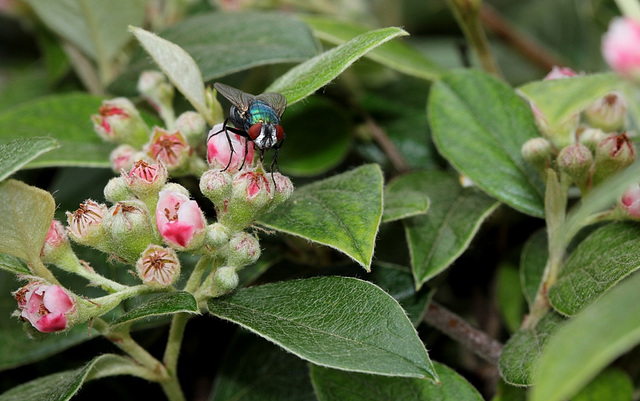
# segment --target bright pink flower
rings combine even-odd
[[[632,18],[616,18],[611,21],[608,30],[603,37],[602,44],[602,52],[605,60],[613,70],[624,77],[636,80],[640,80],[640,23]]]
[[[75,311],[75,302],[67,293],[64,289],[56,285],[48,285],[36,282],[32,282],[14,293],[14,296],[18,303],[21,318],[27,320],[38,330],[46,333],[64,330],[68,327],[68,316]]]
[[[160,191],[159,198],[156,210],[156,223],[160,234],[167,243],[179,249],[194,249],[200,246],[204,238],[206,222],[203,214],[196,201],[190,200],[186,195],[170,190]]]
[[[154,160],[161,161],[170,172],[185,165],[192,151],[183,135],[178,131],[171,133],[161,128],[155,127],[153,133],[151,141],[147,149],[148,155]]]
[[[629,216],[636,218],[640,218],[640,185],[636,184],[628,189],[623,195],[620,203],[622,208],[628,212]]]
[[[122,171],[122,175],[131,191],[137,195],[150,193],[151,192],[157,192],[166,182],[168,175],[167,170],[162,162],[158,162],[157,164],[150,164],[143,160],[137,160],[129,172]]]
[[[247,140],[239,135],[229,132],[228,138],[226,132],[221,132],[223,124],[218,124],[211,129],[207,141],[207,156],[210,167],[216,169],[226,169],[231,173],[237,172],[243,164],[243,159],[245,165],[251,165],[254,155],[254,149],[253,144],[246,144]],[[232,147],[229,146],[230,139]]]

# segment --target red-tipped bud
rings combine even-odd
[[[53,219],[45,238],[45,241],[41,250],[41,258],[44,263],[55,263],[58,259],[60,257],[71,250],[67,231],[60,221]]]
[[[596,185],[608,177],[625,168],[632,164],[635,159],[635,146],[630,140],[627,135],[624,133],[619,135],[614,134],[609,136],[599,143],[596,149],[595,156],[595,171],[593,177],[593,185]]]
[[[111,167],[114,172],[119,173],[122,169],[127,170],[131,169],[135,160],[136,154],[138,151],[130,145],[120,145],[113,150],[110,154],[110,159]]]
[[[104,100],[99,110],[99,114],[90,116],[94,124],[94,129],[97,134],[106,141],[122,144],[128,144],[138,148],[148,141],[150,132],[149,129],[142,119],[134,104],[126,98],[116,98],[111,100]]]

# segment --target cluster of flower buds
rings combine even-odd
[[[138,90],[159,114],[164,122],[164,127],[149,127],[142,118],[140,113],[134,104],[126,98],[118,98],[104,101],[97,115],[93,115],[92,119],[96,133],[105,140],[120,145],[111,152],[110,158],[112,169],[118,173],[123,169],[128,170],[132,168],[134,161],[142,159],[150,163],[162,161],[166,169],[175,176],[202,173],[207,167],[203,159],[205,151],[203,146],[206,123],[201,115],[192,111],[187,111],[176,118],[173,106],[174,88],[160,72],[147,71],[142,73],[138,83]]]
[[[549,168],[556,168],[565,174],[584,194],[610,176],[627,167],[635,160],[635,146],[624,129],[627,122],[627,105],[620,93],[611,92],[585,109],[583,113],[575,113],[562,122],[552,127],[548,123],[546,119],[535,105],[531,105],[538,126],[542,136],[531,139],[524,144],[521,151],[524,159],[530,162],[542,172]],[[570,69],[556,67],[544,79],[570,79],[578,75]],[[580,125],[580,117],[584,117],[585,123]]]

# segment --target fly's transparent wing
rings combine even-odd
[[[256,97],[250,94],[244,92],[240,90],[224,84],[220,83],[214,83],[214,88],[222,95],[241,111],[246,112],[253,101],[255,101]]]
[[[278,93],[272,92],[262,94],[258,95],[257,94],[256,98],[263,101],[272,107],[277,113],[279,118],[282,116],[287,106],[287,102],[286,98],[282,95]]]

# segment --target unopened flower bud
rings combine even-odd
[[[586,128],[581,130],[578,136],[578,141],[586,146],[594,153],[599,143],[603,140],[608,136],[603,130],[596,128]]]
[[[548,140],[542,137],[536,137],[525,142],[521,149],[521,153],[524,159],[539,169],[543,170],[548,167],[555,152],[554,148]]]
[[[204,138],[206,127],[206,122],[202,115],[193,111],[187,111],[178,116],[175,125],[175,129],[181,132],[185,137],[192,148],[197,148],[200,144],[204,143]]]
[[[129,145],[124,144],[117,147],[110,153],[110,159],[111,167],[114,172],[119,173],[122,169],[127,170],[131,169],[133,165],[137,151],[136,149]]]
[[[77,314],[76,305],[76,300],[74,296],[58,285],[50,285],[40,282],[31,282],[13,294],[18,304],[19,311],[19,315],[23,320],[28,321],[35,328],[41,332],[47,333],[60,331],[68,329],[72,324]]]
[[[253,235],[246,232],[239,232],[232,237],[229,242],[228,255],[228,259],[227,263],[238,268],[255,263],[258,259],[261,253],[258,239]]]
[[[590,150],[584,145],[580,143],[576,143],[562,149],[558,155],[556,162],[560,170],[564,172],[573,180],[583,193],[588,190],[590,183],[590,175],[592,170],[593,160],[593,156]]]
[[[199,185],[201,193],[211,200],[216,207],[216,208],[224,209],[224,203],[228,201],[232,192],[232,177],[228,172],[220,170],[211,169],[204,172],[200,179]]]
[[[140,147],[148,141],[150,133],[149,129],[142,119],[134,104],[126,98],[116,98],[111,100],[104,100],[99,110],[99,114],[91,116],[94,126],[95,132],[102,138],[107,141],[122,144],[128,144],[134,147]]]
[[[204,294],[203,294],[206,298],[219,297],[235,289],[239,283],[239,278],[235,267],[231,266],[224,266],[219,268],[207,278],[203,284]]]
[[[67,212],[68,229],[71,239],[80,244],[94,247],[108,253],[107,241],[103,223],[103,219],[107,213],[107,209],[106,205],[98,203],[92,200],[88,199],[73,213]]]
[[[619,204],[622,211],[629,217],[636,220],[640,220],[640,185],[635,184],[626,190],[621,199]]]
[[[122,176],[131,192],[141,199],[148,198],[150,195],[157,194],[165,184],[168,177],[168,173],[162,162],[151,164],[143,160],[139,160],[134,163],[133,168],[127,173],[122,170]]]
[[[177,183],[171,182],[169,182],[162,187],[162,191],[171,191],[176,192],[183,195],[190,198],[190,194],[188,190],[183,186]]]
[[[120,176],[119,177],[115,177],[109,180],[105,187],[103,191],[104,196],[107,201],[111,203],[115,203],[133,198],[134,196],[130,190],[128,185],[124,177]]]
[[[640,83],[640,23],[634,19],[629,17],[624,18],[614,18],[611,22],[608,30],[604,35],[602,41],[602,53],[605,60],[612,69],[623,77]]]
[[[112,253],[116,256],[130,263],[135,263],[138,259],[142,251],[151,243],[155,243],[154,230],[152,224],[152,219],[144,203],[139,200],[118,201],[108,212],[105,216],[104,223],[105,231],[110,242],[110,248]]]
[[[138,91],[152,106],[159,114],[167,126],[171,126],[174,122],[175,116],[173,106],[173,100],[175,89],[167,80],[163,74],[157,71],[144,71],[140,76],[137,86]]]
[[[229,243],[229,238],[230,240],[228,229],[221,224],[216,222],[216,223],[209,225],[206,230],[205,244],[211,252],[216,252]]]
[[[190,198],[181,193],[164,189],[160,192],[156,212],[156,223],[159,233],[167,244],[179,250],[195,250],[203,245],[206,229],[206,220],[203,213],[195,200],[190,200]]]
[[[273,173],[273,181],[275,181],[275,189],[272,201],[268,211],[270,211],[274,209],[278,206],[287,201],[291,196],[293,194],[294,188],[293,184],[289,178],[285,176],[278,172]]]
[[[154,127],[153,134],[150,142],[145,148],[148,155],[155,161],[161,161],[169,172],[181,172],[189,166],[189,160],[192,150],[181,133],[177,131],[171,133],[159,127]]]
[[[592,127],[601,129],[607,132],[611,132],[620,131],[624,128],[627,109],[627,105],[625,100],[618,92],[612,92],[595,102],[585,110],[585,116],[588,122]],[[640,46],[640,42],[637,44]]]
[[[171,285],[176,281],[180,274],[181,266],[180,262],[176,253],[173,249],[151,244],[143,251],[136,264],[137,274],[145,284],[154,288],[163,288]]]
[[[625,168],[632,164],[635,159],[635,146],[630,140],[627,135],[624,133],[619,135],[614,134],[609,136],[599,143],[596,149],[595,156],[595,171],[593,177],[593,185],[596,185],[608,177]]]
[[[247,139],[231,132],[226,132],[222,130],[224,124],[217,124],[210,131],[207,138],[207,159],[210,167],[213,169],[225,170],[231,173],[237,172],[243,165],[251,166],[254,156],[254,149],[253,145],[247,143]]]
[[[46,263],[55,263],[60,257],[64,257],[67,252],[72,252],[71,249],[67,232],[65,228],[60,221],[54,219],[51,223],[50,227],[46,235],[44,244],[41,250],[41,260]]]
[[[238,231],[249,225],[258,217],[265,212],[270,203],[273,198],[273,185],[269,178],[264,173],[255,171],[250,171],[243,173],[239,173],[234,177],[232,194],[226,208],[222,210],[218,206],[218,221],[233,231]]]

